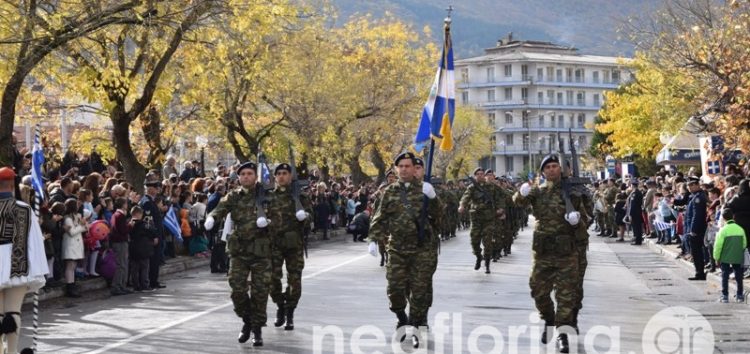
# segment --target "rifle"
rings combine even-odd
[[[294,154],[291,143],[289,143],[289,158],[291,169],[292,178],[291,187],[292,194],[295,204],[295,211],[297,212],[304,209],[301,203],[300,196],[301,190],[303,186],[300,181],[299,181],[295,163]],[[304,228],[303,231],[303,246],[305,257],[306,259],[308,256],[308,250],[307,237],[304,233]]]
[[[256,171],[256,175],[259,181],[256,185],[256,200],[257,216],[262,217],[267,219],[264,206],[265,198],[265,187],[263,183],[263,167],[262,167],[265,163],[265,157],[259,148],[257,159]]]
[[[572,204],[570,197],[571,195],[578,196],[588,195],[591,192],[585,186],[592,183],[589,178],[581,177],[580,178],[577,152],[573,140],[572,129],[569,129],[569,148],[571,155],[571,167],[568,167],[567,160],[565,156],[565,151],[563,142],[559,139],[559,147],[562,169],[562,194],[566,207],[566,213],[576,211]]]

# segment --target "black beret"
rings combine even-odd
[[[424,161],[420,158],[416,158],[415,157],[414,162],[416,166],[420,166],[424,167]]]
[[[256,169],[256,164],[250,161],[249,161],[240,165],[237,170],[236,173],[239,175],[242,170],[245,169],[252,169],[254,172]]]
[[[394,161],[394,166],[397,166],[400,160],[409,158],[416,166],[416,162],[417,158],[413,153],[409,152],[403,152],[396,157]]]
[[[285,170],[289,172],[290,174],[292,171],[291,166],[287,163],[282,163],[278,165],[277,165],[274,170],[274,175],[275,175],[281,170]]]
[[[541,163],[540,168],[540,170],[543,170],[546,164],[553,162],[560,164],[559,163],[559,157],[555,154],[552,154],[545,156]]]
[[[391,175],[394,175],[395,177],[395,173],[392,169],[388,169],[390,170],[386,171],[385,176],[387,177]]]
[[[478,171],[479,172],[484,172],[484,169],[480,167],[478,167],[473,171],[472,175],[476,175]]]
[[[485,174],[494,174],[494,171],[491,169],[487,169],[485,172]]]

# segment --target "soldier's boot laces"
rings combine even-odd
[[[294,330],[294,324],[293,320],[294,314],[294,308],[289,308],[291,309],[287,309],[286,316],[286,324],[284,328],[286,331]]]
[[[252,330],[253,335],[252,344],[254,347],[257,346],[263,346],[262,332],[260,326],[256,327],[255,326]]]
[[[488,259],[486,260],[485,261],[485,274],[490,274],[490,260]]]
[[[546,344],[548,343],[548,333],[550,333],[555,330],[554,329],[554,321],[545,321],[545,326],[542,333],[541,338],[541,343]]]
[[[285,311],[283,303],[279,305],[276,315],[276,321],[274,322],[274,326],[277,327],[281,327],[285,322]]]
[[[559,352],[562,353],[569,353],[569,343],[567,334],[562,333],[561,335],[560,333],[557,339],[557,347]]]
[[[244,343],[248,341],[250,337],[251,329],[250,319],[249,316],[247,316],[243,318],[243,325],[241,331],[238,336],[238,342],[240,343]]]
[[[481,268],[482,258],[479,256],[477,256],[475,265],[474,269],[477,270],[479,270]]]

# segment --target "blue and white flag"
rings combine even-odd
[[[31,171],[32,181],[32,186],[35,192],[34,205],[34,210],[38,215],[39,208],[45,199],[45,195],[44,182],[42,176],[42,167],[45,162],[44,152],[40,142],[40,126],[38,123],[35,128],[35,135],[32,153],[32,167]]]
[[[260,171],[261,183],[265,184],[266,185],[270,184],[271,180],[271,175],[270,170],[268,166],[265,162],[261,162],[263,163],[260,163],[260,167],[261,173]]]
[[[176,215],[175,208],[171,206],[168,211],[163,220],[163,224],[168,230],[178,241],[182,242],[183,240],[181,233],[180,223]]]
[[[446,151],[453,149],[452,128],[455,112],[455,83],[452,44],[449,28],[446,25],[444,43],[442,54],[432,87],[427,101],[423,109],[414,145],[416,151],[422,151],[432,137],[442,139],[440,143],[440,149]]]

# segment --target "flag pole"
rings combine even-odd
[[[441,66],[448,70],[447,60],[448,62],[447,53],[447,44],[448,34],[450,30],[451,18],[451,13],[454,7],[450,6],[445,10],[449,13],[444,20],[444,40],[443,47],[442,62]],[[432,170],[435,146],[435,140],[431,135],[430,141],[430,145],[427,162],[427,170],[424,179],[425,182],[430,182],[432,175]],[[444,97],[446,110],[449,110],[449,96]]]

